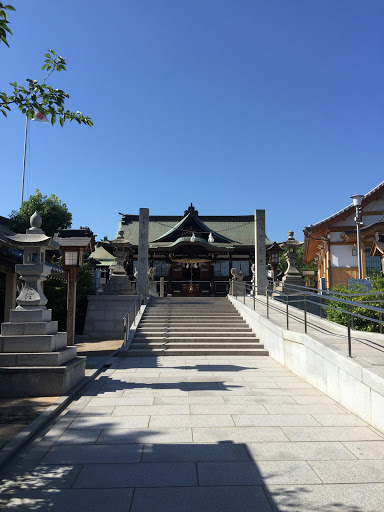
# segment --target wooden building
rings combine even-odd
[[[228,293],[231,268],[236,268],[242,275],[244,280],[252,280],[251,265],[254,261],[254,215],[236,216],[200,216],[192,203],[182,216],[149,215],[149,265],[156,269],[155,281],[164,276],[166,293],[176,296],[195,296],[224,295]],[[131,244],[126,267],[128,275],[133,279],[137,266],[139,230],[139,215],[122,214],[118,229]],[[267,246],[272,244],[266,237]]]
[[[355,216],[355,207],[351,203],[350,205],[323,220],[304,229],[304,263],[316,262],[318,267],[318,278],[324,278],[328,289],[337,284],[346,285],[348,279],[358,279],[357,234]],[[384,181],[364,196],[361,206],[361,213],[363,224],[361,228],[361,251],[362,271],[363,279],[382,272],[380,256],[371,255],[372,244],[377,232],[383,232],[384,224]]]

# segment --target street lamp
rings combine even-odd
[[[68,284],[67,293],[67,345],[74,345],[76,306],[76,291],[78,275],[82,269],[84,252],[93,250],[94,240],[93,233],[88,229],[59,229],[59,232],[55,234],[54,241],[58,242],[63,256],[63,267],[67,274],[67,280]]]
[[[273,282],[276,282],[277,278],[276,276],[277,274],[277,269],[279,262],[280,255],[283,251],[279,245],[275,242],[265,251],[268,253],[269,257],[269,262],[272,268],[273,272]]]
[[[357,194],[359,195],[350,196],[353,200],[353,204],[356,209],[356,215],[354,219],[356,223],[357,229],[357,246],[358,266],[358,278],[362,280],[362,276],[361,253],[360,229],[360,228],[363,223],[361,219],[361,207],[362,199],[366,196]]]

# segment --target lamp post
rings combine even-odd
[[[358,267],[358,278],[362,280],[362,274],[361,255],[361,251],[360,228],[363,223],[361,219],[361,207],[362,199],[366,196],[362,195],[355,195],[350,197],[353,199],[353,204],[356,209],[356,213],[355,220],[357,228],[357,245]]]
[[[283,251],[279,245],[275,242],[267,249],[266,253],[267,252],[269,256],[269,262],[272,268],[273,272],[273,282],[275,283],[277,279],[277,269],[279,262],[280,255]]]
[[[67,336],[67,346],[74,345],[76,309],[76,291],[78,275],[82,269],[83,263],[83,257],[84,253],[87,249],[92,250],[94,241],[93,233],[88,229],[61,229],[54,237],[54,241],[58,242],[63,256],[63,268],[66,272],[68,285],[67,292],[67,320],[66,324]]]

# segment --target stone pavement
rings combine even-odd
[[[45,410],[50,406],[54,404],[59,397],[39,397],[17,398],[0,398],[0,449],[11,440],[28,425],[33,421]],[[99,367],[121,346],[121,340],[94,340],[81,336],[77,343],[78,355],[83,355],[87,356],[86,369],[86,375],[92,369]]]
[[[0,490],[4,511],[60,511],[169,512],[305,512],[314,511],[382,512],[384,499],[384,436],[269,357],[169,357],[119,358],[82,392],[82,396],[66,411],[5,470]]]

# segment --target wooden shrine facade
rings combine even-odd
[[[230,270],[235,267],[247,282],[252,278],[251,266],[254,261],[254,215],[236,216],[200,216],[192,203],[182,216],[149,216],[149,265],[156,269],[155,281],[159,281],[164,276],[165,292],[174,296],[219,296],[228,294],[231,275]],[[130,278],[134,280],[137,264],[139,228],[139,215],[121,214],[122,218],[117,229],[131,245],[127,253],[126,270]],[[267,245],[272,243],[266,238]]]

